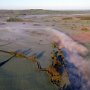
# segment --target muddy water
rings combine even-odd
[[[65,55],[66,60],[66,64],[69,75],[70,80],[72,88],[72,90],[90,90],[89,85],[90,87],[89,78],[90,73],[89,70],[89,61],[85,61],[84,58],[79,55],[80,54],[85,55],[88,51],[85,47],[72,40],[72,39],[65,34],[55,29],[51,28],[38,26],[39,27],[32,26],[32,25],[28,23],[24,25],[21,23],[15,24],[17,23],[10,23],[5,26],[5,27],[0,29],[0,49],[11,51],[14,51],[19,49],[22,51],[30,48],[32,51],[27,55],[38,54],[44,52],[44,53],[38,60],[44,68],[48,67],[51,64],[50,55],[51,48],[50,45],[51,42],[54,41],[58,43],[59,47],[63,46],[63,48],[62,48]],[[57,88],[53,85],[52,84],[49,79],[47,73],[43,72],[38,72],[36,65],[32,62],[22,58],[17,58],[15,57],[10,61],[0,68],[0,90],[57,90]],[[0,52],[0,63],[10,57],[10,55],[3,53]]]
[[[44,29],[40,28],[42,29],[36,27],[36,28],[27,27],[22,25],[22,23],[20,26],[13,23],[14,24],[9,24],[7,28],[7,26],[3,28],[0,29],[0,49],[6,50],[9,51],[15,51],[19,49],[19,50],[23,51],[28,49],[32,49],[32,51],[27,56],[32,55],[34,54],[39,55],[38,61],[41,63],[42,67],[48,67],[48,66],[51,62],[49,55],[50,53],[50,43],[47,36],[49,35],[45,34],[47,32],[41,31]],[[1,67],[0,68],[0,90],[57,90],[57,88],[51,83],[47,74],[48,73],[43,72],[39,72],[37,69],[37,68],[36,64],[32,62],[22,58],[16,58],[16,57],[12,59],[7,63]],[[1,62],[11,57],[11,55],[4,53],[0,52],[0,62]],[[11,42],[13,43],[8,43]]]

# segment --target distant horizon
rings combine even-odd
[[[47,1],[43,0],[0,0],[0,10],[22,10],[33,9],[37,9],[52,10],[74,10],[72,11],[79,10],[90,10],[90,0],[45,0]]]
[[[45,9],[37,8],[39,9],[32,8],[30,9],[0,9],[1,10],[44,10],[57,11],[90,11],[90,9]]]

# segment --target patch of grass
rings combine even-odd
[[[89,31],[89,28],[85,27],[82,27],[81,30],[86,32]]]
[[[90,20],[90,16],[79,16],[76,18],[79,18],[81,20]]]
[[[62,20],[72,20],[74,18],[70,17],[66,17],[62,18]]]
[[[18,17],[12,18],[11,17],[7,19],[7,22],[34,22],[32,20],[26,19],[16,18]]]
[[[11,17],[7,19],[7,22],[21,22],[24,21],[20,18],[11,18]]]

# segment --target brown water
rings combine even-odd
[[[8,23],[8,24],[1,28],[0,29],[0,49],[6,50],[9,51],[15,51],[19,49],[23,50],[21,51],[31,48],[33,52],[29,53],[29,55],[36,54],[34,53],[39,54],[40,52],[44,52],[44,54],[37,60],[41,63],[42,67],[44,67],[46,68],[51,64],[50,55],[51,48],[50,43],[53,41],[57,42],[59,46],[59,47],[64,46],[65,53],[66,51],[67,53],[66,59],[67,63],[67,67],[71,83],[73,90],[90,90],[89,85],[90,87],[90,83],[89,76],[90,76],[89,65],[90,62],[86,60],[81,56],[79,55],[81,54],[83,55],[87,53],[88,51],[85,47],[72,40],[70,37],[63,33],[55,29],[49,27],[33,26],[29,23],[28,23],[24,25],[21,23]],[[51,83],[47,74],[48,73],[42,72],[38,72],[37,69],[36,64],[32,63],[32,62],[25,59],[19,58],[13,58],[13,59],[0,68],[0,90],[57,90],[57,88]],[[10,55],[3,53],[0,52],[0,62],[4,61],[5,60],[10,57]]]

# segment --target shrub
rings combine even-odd
[[[76,18],[79,18],[81,20],[90,20],[90,16],[79,16]]]
[[[82,27],[81,30],[84,31],[88,31],[90,29],[86,27]]]
[[[20,22],[24,21],[20,18],[11,18],[7,19],[7,22]]]
[[[63,18],[61,19],[63,20],[72,20],[72,17],[65,17]]]
[[[7,22],[33,22],[33,20],[27,19],[23,19],[15,17],[16,18],[11,18],[7,19]]]

